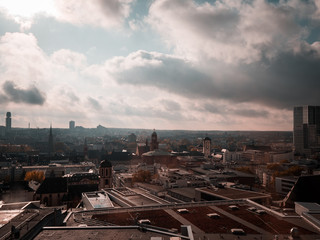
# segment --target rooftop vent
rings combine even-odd
[[[182,213],[188,213],[190,212],[186,209],[178,209],[177,212]]]
[[[235,205],[231,205],[228,207],[232,210],[238,210],[239,208],[239,207]]]
[[[150,220],[148,219],[142,219],[137,221],[139,222],[137,223],[142,224],[151,224]]]
[[[216,219],[220,218],[220,215],[216,213],[210,213],[206,215],[211,218]]]

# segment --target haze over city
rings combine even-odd
[[[151,0],[35,1],[1,0],[0,5],[0,115],[0,125],[4,125],[5,112],[11,112],[13,119],[12,126],[17,127],[48,128],[52,122],[53,127],[67,128],[69,120],[75,120],[77,124],[86,127],[95,127],[99,124],[109,127],[203,130],[292,130],[292,106],[306,104],[319,105],[320,47],[319,37],[320,29],[320,1],[239,1]]]

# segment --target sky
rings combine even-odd
[[[100,125],[107,127],[130,128],[200,130],[269,130],[292,131],[293,105],[320,105],[320,0],[307,1],[297,0],[207,0],[57,0],[0,0],[0,117],[0,125],[5,125],[5,113],[12,112],[12,127],[48,128],[51,123],[53,127],[68,128],[69,120],[75,120],[76,126],[93,127]]]

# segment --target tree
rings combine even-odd
[[[25,174],[25,176],[24,180],[27,181],[32,181],[32,180],[40,183],[44,181],[45,178],[44,173],[43,171],[39,171],[36,170],[28,172]]]
[[[135,182],[150,182],[151,180],[151,175],[150,171],[143,170],[139,170],[139,171],[133,174],[133,176],[132,181]]]
[[[271,163],[267,165],[267,169],[275,171],[282,171],[283,167],[278,163]]]
[[[252,168],[248,167],[243,166],[243,167],[236,168],[236,170],[242,172],[250,174],[254,174],[254,172],[250,169]]]
[[[288,169],[283,171],[275,171],[273,174],[274,177],[287,176],[300,176],[302,171],[304,170],[304,168],[299,166],[293,166]]]

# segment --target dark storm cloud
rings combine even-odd
[[[212,100],[221,99],[234,103],[242,103],[249,102],[280,109],[284,108],[291,109],[293,105],[302,104],[319,104],[320,100],[320,60],[319,53],[313,50],[302,48],[299,53],[289,52],[280,53],[277,57],[249,64],[233,65],[223,64],[212,61],[212,69],[205,71],[184,60],[165,55],[161,55],[152,53],[141,52],[135,53],[140,56],[129,56],[129,62],[136,61],[143,64],[137,64],[118,72],[115,76],[119,83],[147,86],[154,86],[167,91],[181,95],[188,98],[200,98]],[[239,111],[235,114],[250,116],[266,116],[267,112],[251,112]],[[208,106],[208,112],[213,107]],[[218,108],[211,111],[221,111]]]
[[[266,62],[252,64],[244,68],[249,76],[251,85],[246,85],[247,89],[243,88],[239,91],[239,93],[247,94],[242,96],[233,89],[232,93],[237,94],[235,100],[243,101],[252,100],[262,104],[280,108],[284,108],[291,109],[293,105],[306,104],[319,104],[320,100],[320,96],[319,92],[320,86],[320,59],[319,54],[312,50],[302,50],[300,53],[286,52],[280,54],[276,58]]]
[[[7,98],[7,101],[11,101],[17,103],[24,103],[34,105],[42,105],[45,101],[45,96],[34,86],[32,86],[28,89],[21,89],[15,85],[12,81],[6,81],[3,85],[3,90],[5,94],[4,98]]]
[[[159,88],[164,89],[170,92],[177,93],[185,96],[198,97],[199,94],[210,95],[214,89],[214,84],[208,75],[194,68],[184,61],[184,60],[161,54],[157,55],[153,53],[149,53],[144,51],[140,51],[128,56],[128,60],[131,62],[137,62],[137,64],[130,68],[122,71],[115,74],[116,80],[120,83],[125,83],[137,85],[155,86]],[[143,61],[143,65],[139,63]]]
[[[247,109],[237,109],[233,111],[234,114],[240,116],[252,118],[261,117],[268,117],[269,113],[268,112],[263,110]]]
[[[228,107],[217,104],[212,104],[206,103],[205,105],[204,103],[203,111],[205,111],[216,114],[229,115],[235,115],[250,118],[264,117],[268,117],[269,114],[268,111],[263,110],[255,109],[240,107],[236,105],[232,105]]]

